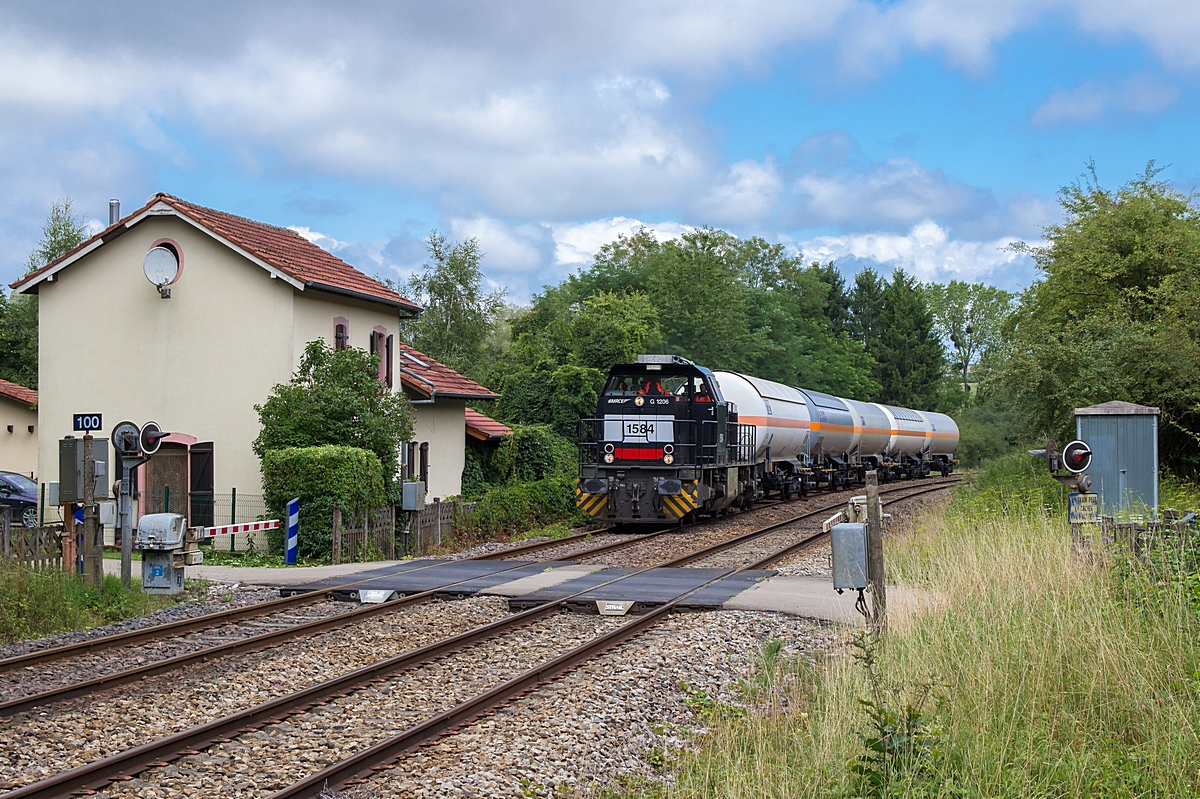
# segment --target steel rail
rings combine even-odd
[[[800,551],[820,539],[830,534],[828,532],[821,531],[791,544],[783,549],[757,560],[745,567],[746,570],[752,570],[761,569]],[[941,484],[888,500],[882,504],[887,506],[935,491],[946,490],[961,482],[961,479]]]
[[[670,560],[660,565],[660,567],[674,567],[700,560],[709,555],[726,550],[745,542],[803,520],[835,509],[841,506],[843,502],[840,502],[818,508],[787,520],[781,521],[722,542],[717,543],[701,549]],[[878,492],[882,495],[917,488],[917,486],[898,486]],[[956,479],[945,483],[939,482],[937,488],[947,487],[961,481]]]
[[[726,571],[615,629],[551,660],[526,671],[500,685],[433,716],[426,720],[270,795],[268,799],[318,799],[327,790],[355,783],[365,783],[369,774],[388,768],[388,763],[457,727],[464,726],[497,706],[559,677],[581,664],[642,633],[669,615],[683,600],[707,586],[740,572],[755,569],[757,563]],[[773,524],[754,533],[759,534],[832,509],[841,502],[808,512],[786,522]],[[917,492],[913,496],[935,490],[945,490],[960,481],[956,480]],[[792,550],[793,544],[771,556],[772,561]],[[819,536],[812,536],[805,540],[806,546]],[[889,490],[896,491],[915,487],[905,486]],[[892,502],[905,501],[906,497],[897,497]],[[729,546],[731,542],[722,542],[718,547]],[[566,603],[567,598],[549,604]]]
[[[125,684],[213,658],[265,649],[292,638],[324,632],[377,616],[388,614],[435,599],[435,595],[452,586],[479,578],[475,576],[376,605],[368,605],[346,613],[280,629],[202,649],[89,680],[68,685],[0,703],[0,718],[4,718],[32,709]],[[511,567],[491,573],[498,574],[527,566],[528,562],[517,562]]]
[[[362,580],[331,587],[195,617],[127,632],[30,652],[0,660],[0,673],[108,649],[133,645],[147,641],[175,637],[310,604],[330,598],[333,593],[366,581]],[[493,560],[555,547],[591,536],[600,531],[586,531],[550,541],[536,542],[497,552],[467,557],[462,560]],[[408,571],[415,571],[441,565],[440,561]]]
[[[519,627],[565,608],[568,600],[657,568],[652,565],[586,589],[376,663],[308,688],[144,745],[86,764],[4,794],[4,799],[32,798],[43,799],[69,797],[81,791],[95,790],[114,781],[127,779],[147,768],[166,764],[167,760],[226,739],[230,735],[282,719],[315,705],[325,699],[339,696],[396,672],[428,662],[455,650]],[[411,595],[408,600],[435,592]],[[397,604],[393,602],[372,609]]]
[[[374,578],[366,579],[280,598],[164,624],[150,626],[137,630],[41,650],[0,660],[0,673],[33,665],[113,648],[132,645],[150,640],[171,638],[190,633],[314,603],[332,597],[333,593]],[[440,565],[444,560],[408,570],[413,572]]]
[[[99,789],[115,780],[127,780],[148,768],[166,765],[168,760],[224,740],[230,736],[280,720],[374,682],[381,681],[398,672],[432,661],[449,653],[527,625],[563,609],[574,598],[658,568],[662,565],[646,567],[567,596],[415,649],[286,696],[67,771],[5,794],[5,799],[57,799]],[[395,757],[390,750],[407,751],[433,736],[465,723],[505,699],[524,692],[640,633],[671,612],[680,600],[709,584],[750,567],[727,570],[663,605],[578,648],[518,676],[399,735],[323,771],[321,775],[343,766],[360,774],[371,769],[362,763]],[[305,785],[305,793],[279,793],[272,797],[317,796],[323,788],[311,776],[294,787]],[[783,524],[833,509],[841,502],[808,512]],[[407,597],[407,601],[426,598],[447,586]],[[376,610],[405,601],[401,600],[363,610]],[[768,526],[775,530],[781,522]]]

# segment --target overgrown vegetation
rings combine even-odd
[[[575,508],[575,446],[559,435],[548,425],[517,425],[512,434],[497,445],[468,444],[466,464],[463,475],[463,498],[476,503],[470,519],[461,524],[453,541],[443,541],[448,546],[468,546],[485,540],[504,539],[544,527],[553,527],[551,534],[570,524],[586,521],[588,517]]]
[[[1000,461],[956,495],[946,508],[928,511],[910,533],[888,542],[889,583],[920,587],[925,593],[918,610],[902,615],[894,609],[887,640],[858,648],[859,660],[840,654],[813,666],[806,661],[781,662],[771,686],[777,701],[757,701],[748,715],[715,723],[696,754],[683,756],[676,769],[677,783],[627,795],[685,797],[843,796],[1046,797],[1194,796],[1200,778],[1200,607],[1195,549],[1170,548],[1142,563],[1114,557],[1092,566],[1072,556],[1060,489],[1029,456],[1015,455]]]
[[[0,560],[0,645],[30,638],[37,638],[65,631],[79,630],[124,620],[175,604],[175,597],[142,594],[137,580],[130,589],[124,589],[118,577],[106,576],[99,588],[86,587],[81,576],[71,575],[57,569],[33,570],[12,561]]]
[[[383,471],[375,452],[356,447],[326,445],[310,447],[295,447],[267,450],[262,457],[264,500],[274,518],[286,519],[286,502],[299,497],[300,506],[297,553],[300,557],[316,559],[329,558],[332,550],[332,516],[335,505],[348,515],[383,506],[388,499],[381,476]],[[275,552],[282,550],[282,530],[273,531],[271,550]]]

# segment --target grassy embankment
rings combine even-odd
[[[33,570],[9,561],[0,561],[0,644],[67,631],[85,629],[141,615],[177,603],[174,597],[142,594],[136,581],[131,589],[125,589],[116,577],[106,575],[100,588],[85,587],[81,577],[69,575],[57,569]]]
[[[936,598],[921,612],[895,618],[885,642],[865,645],[875,665],[867,670],[857,649],[819,661],[766,665],[753,682],[759,702],[749,714],[716,711],[698,752],[674,759],[675,787],[632,789],[627,795],[689,798],[906,796],[989,797],[1200,796],[1200,586],[1196,555],[1162,554],[1151,565],[1109,561],[1092,567],[1072,558],[1062,491],[1025,455],[997,461],[943,507],[926,513],[911,531],[887,542],[889,582],[924,587]],[[1176,501],[1195,489],[1178,484],[1166,499]]]

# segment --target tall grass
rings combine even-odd
[[[171,597],[143,595],[136,584],[132,589],[125,589],[118,578],[107,575],[99,588],[87,588],[79,576],[67,574],[59,569],[33,570],[11,561],[0,561],[0,644],[67,631],[84,629],[137,616],[174,603]]]
[[[893,619],[892,630],[875,652],[881,681],[870,685],[862,666],[839,654],[814,667],[795,665],[777,681],[784,698],[742,718],[717,722],[698,753],[678,762],[677,784],[661,791],[671,797],[985,796],[989,797],[1200,796],[1200,613],[1187,581],[1170,580],[1138,566],[1088,565],[1073,558],[1058,485],[1040,475],[1025,455],[999,462],[957,494],[946,507],[927,512],[910,533],[888,542],[889,582],[921,587],[934,599],[922,609]],[[869,754],[857,732],[871,736],[867,709],[860,700],[882,695],[898,714],[930,685],[935,698],[924,708],[924,731],[935,744],[914,764],[876,785],[850,769]]]

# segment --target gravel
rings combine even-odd
[[[438,559],[457,560],[495,553],[522,546],[530,543],[547,541],[552,540],[546,536],[539,536],[506,542],[485,542],[472,548],[455,553],[437,555]],[[606,527],[596,523],[590,523],[569,530],[567,534],[574,534],[584,532],[597,532],[602,534]],[[530,554],[541,559],[541,551]]]
[[[562,613],[542,620],[497,639],[486,641],[309,711],[241,736],[228,743],[220,743],[199,754],[184,757],[169,766],[143,772],[138,779],[108,787],[105,794],[112,799],[128,797],[263,797],[491,688],[620,624],[623,620]]]
[[[16,715],[0,728],[0,787],[16,787],[299,690],[400,653],[492,621],[508,614],[505,599],[477,598],[457,602],[420,605],[269,650],[219,659],[108,691]]]
[[[660,761],[651,753],[690,747],[709,723],[700,709],[708,700],[743,707],[747,698],[740,681],[753,680],[761,644],[772,638],[784,638],[783,656],[808,655],[841,643],[840,632],[799,619],[770,613],[718,612],[705,614],[676,614],[642,635],[452,737],[397,762],[395,768],[345,792],[344,799],[373,799],[385,797],[511,797],[590,795],[630,777],[661,781],[663,774],[651,763]]]
[[[256,635],[342,614],[358,608],[357,604],[332,601],[322,601],[310,604],[173,637],[142,642],[134,645],[103,650],[42,664],[35,664],[6,674],[0,684],[0,702],[8,701],[185,654]]]

